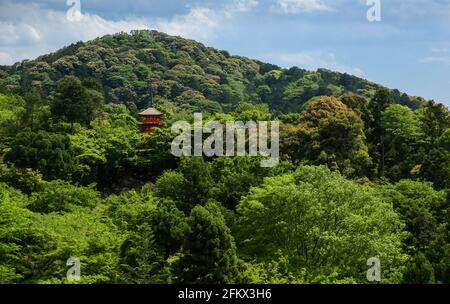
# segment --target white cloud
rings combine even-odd
[[[232,17],[236,14],[250,11],[254,8],[258,6],[259,2],[256,0],[236,0],[231,4],[225,7],[224,11],[225,13],[228,17]]]
[[[84,12],[74,12],[72,8],[68,6],[68,11],[58,11],[44,8],[36,4],[13,3],[9,0],[2,0],[0,15],[0,52],[10,54],[9,57],[2,55],[2,63],[27,59],[32,59],[40,55],[53,51],[77,41],[87,41],[108,34],[112,34],[117,32],[144,29],[156,29],[174,35],[178,35],[188,38],[204,41],[214,37],[222,25],[234,18],[239,14],[249,11],[258,5],[258,0],[235,0],[230,4],[214,9],[202,7],[191,8],[185,15],[176,15],[170,18],[132,18],[114,21],[105,19],[97,15]],[[68,12],[72,13],[71,17]]]
[[[450,64],[450,48],[447,43],[444,43],[437,46],[434,46],[430,48],[430,55],[419,60],[419,63],[424,64],[435,64],[437,63]]]
[[[64,46],[77,41],[86,41],[106,34],[110,34],[122,31],[129,31],[133,29],[142,29],[149,28],[144,21],[138,19],[114,21],[106,20],[96,15],[90,14],[81,14],[79,19],[72,21],[68,19],[65,12],[43,9],[37,5],[33,4],[19,4],[7,2],[2,5],[2,10],[0,13],[0,27],[0,52],[9,53],[14,61],[25,59],[31,59],[38,56],[58,49]]]
[[[12,24],[5,22],[0,22],[0,45],[3,45],[15,43],[18,39],[19,38],[15,33],[15,28]]]
[[[431,48],[431,52],[436,53],[446,53],[450,51],[450,48],[447,46],[436,46]]]
[[[13,63],[13,59],[8,53],[4,52],[0,52],[0,65],[9,65]]]
[[[282,11],[286,13],[293,14],[308,12],[321,11],[330,11],[333,9],[322,0],[278,0],[278,4]]]
[[[450,64],[450,56],[429,56],[431,57],[426,57],[420,60],[419,62],[425,64],[439,63],[443,63]]]
[[[37,29],[27,23],[15,24],[8,22],[0,22],[0,45],[12,44],[19,43],[26,44],[30,44],[38,42],[41,40],[41,36]]]
[[[361,77],[365,75],[360,68],[356,67],[350,67],[346,65],[339,63],[334,53],[328,53],[320,51],[304,51],[306,52],[289,53],[285,53],[279,54],[275,56],[281,64],[288,67],[295,66],[309,70],[316,70],[319,68],[324,68],[339,72],[346,73]]]
[[[199,40],[206,40],[212,38],[216,33],[218,28],[226,23],[230,19],[234,18],[237,14],[247,12],[256,7],[260,3],[256,0],[237,0],[219,9],[213,9],[201,7],[192,8],[186,15],[177,15],[170,19],[160,19],[155,22],[154,28],[172,35],[176,35]]]
[[[156,21],[155,26],[156,29],[171,35],[177,35],[201,40],[206,39],[212,35],[218,27],[220,16],[213,10],[206,8],[193,8],[185,15],[178,15],[169,20],[165,19],[160,19]]]

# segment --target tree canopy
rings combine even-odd
[[[322,69],[307,71],[297,67],[288,69],[207,47],[199,43],[153,31],[134,31],[104,36],[88,42],[80,42],[36,59],[1,68],[0,85],[0,283],[359,283],[367,283],[367,260],[378,258],[381,264],[381,283],[450,283],[450,112],[444,105],[412,96],[351,75]],[[205,156],[177,158],[171,154],[172,133],[169,127],[178,120],[193,122],[194,112],[203,112],[204,121],[276,121],[280,123],[280,162],[275,168],[260,167],[262,156],[209,157]],[[151,105],[164,113],[163,126],[149,134],[141,133],[139,112]],[[72,259],[80,260],[81,277],[79,282],[70,282],[66,275]]]

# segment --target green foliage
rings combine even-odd
[[[267,104],[252,105],[253,104],[243,103],[242,103],[237,106],[236,112],[237,114],[237,119],[244,122],[253,121],[257,122],[258,121],[269,121],[271,118],[271,114],[269,113],[269,109]]]
[[[107,198],[106,202],[107,208],[106,212],[121,229],[128,231],[133,234],[138,228],[144,224],[150,225],[154,237],[158,245],[159,251],[166,258],[173,254],[179,249],[181,240],[184,232],[187,228],[185,221],[184,214],[178,210],[174,202],[170,200],[157,198],[146,186],[139,192],[133,190],[121,193],[120,195],[112,195]],[[147,227],[142,228],[149,233]]]
[[[186,182],[183,188],[184,192],[184,201],[186,205],[181,210],[188,211],[197,204],[205,203],[211,196],[211,190],[213,182],[210,171],[210,167],[208,163],[204,161],[202,157],[186,157],[188,158],[183,158],[180,164],[180,171],[183,175]]]
[[[67,76],[58,81],[58,85],[56,91],[56,95],[51,107],[52,115],[55,117],[72,123],[77,122],[87,124],[91,121],[96,110],[103,101],[103,97],[100,92],[90,89],[84,87],[79,79],[73,76]]]
[[[20,132],[12,141],[10,145],[10,149],[5,156],[5,160],[13,163],[19,167],[26,168],[31,168],[37,170],[42,173],[45,178],[50,179],[68,179],[73,169],[73,152],[69,139],[66,135],[55,133],[50,133],[42,130],[37,132],[27,131]]]
[[[419,119],[412,110],[402,105],[394,104],[387,107],[385,111],[381,115],[381,124],[386,133],[386,136],[400,140],[407,141],[416,141],[422,136],[421,128],[421,124]]]
[[[24,239],[25,247],[20,256],[23,260],[27,262],[26,275],[29,281],[35,283],[65,283],[67,270],[66,261],[71,257],[79,257],[81,264],[81,283],[115,283],[121,279],[117,268],[119,259],[118,246],[123,242],[123,236],[109,220],[96,213],[81,210],[60,215],[53,213],[46,215],[36,216],[30,234]]]
[[[42,175],[38,172],[31,170],[27,170],[17,169],[13,166],[0,163],[0,181],[9,185],[19,190],[28,195],[36,191],[40,190],[43,183]]]
[[[436,280],[438,282],[448,282],[448,267],[442,263],[447,259],[449,245],[448,224],[448,215],[449,210],[447,194],[445,191],[436,191],[431,183],[426,183],[408,180],[404,180],[392,186],[384,186],[385,192],[384,196],[388,197],[392,200],[394,207],[406,225],[405,227],[409,234],[404,242],[405,246],[412,255],[412,259],[405,271],[405,277],[404,279],[406,283],[432,283]]]
[[[212,166],[212,170],[213,177],[216,182],[213,191],[214,197],[229,209],[234,210],[241,197],[248,193],[251,187],[256,186],[261,184],[264,178],[270,174],[270,169],[261,167],[260,164],[261,159],[257,157],[237,157],[235,158],[218,158],[213,161]]]
[[[414,256],[412,260],[409,264],[404,278],[404,282],[408,284],[431,284],[435,282],[433,266],[431,264],[427,259],[424,254],[419,252],[416,256]]]
[[[301,271],[295,274],[289,271],[287,267],[288,262],[285,257],[280,257],[279,260],[275,260],[264,262],[241,262],[240,269],[240,283],[247,284],[304,284],[308,283],[304,280],[305,271]]]
[[[171,145],[175,135],[171,132],[169,128],[160,128],[153,131],[152,135],[143,137],[137,147],[137,159],[135,163],[138,168],[145,168],[146,170],[141,173],[155,178],[161,175],[164,171],[177,168],[179,161],[171,152]]]
[[[369,104],[369,109],[371,113],[371,118],[368,123],[366,133],[370,143],[369,148],[370,153],[371,157],[375,160],[378,165],[377,171],[379,175],[384,176],[385,164],[385,143],[384,134],[385,132],[381,125],[382,115],[386,108],[393,103],[392,93],[387,88],[381,88],[376,91],[375,96],[371,100]]]
[[[177,202],[182,203],[185,197],[184,188],[185,190],[187,186],[187,182],[182,173],[173,171],[166,171],[160,176],[156,182],[157,193],[160,197],[164,197],[172,199]]]
[[[436,187],[440,189],[444,189],[450,187],[450,151],[443,148],[435,148],[430,150],[423,156],[422,163],[420,167],[420,176],[426,180],[432,181]]]
[[[82,272],[82,283],[98,283],[115,282],[119,279],[117,269],[118,256],[117,247],[121,242],[122,237],[111,223],[96,213],[77,209],[62,215],[53,213],[46,215],[35,214],[24,208],[28,203],[25,196],[17,191],[0,184],[0,213],[2,220],[0,227],[0,281],[6,283],[22,282],[35,283],[66,283],[67,261],[70,257],[76,257],[81,260]]]
[[[384,171],[385,175],[395,180],[404,177],[410,177],[412,172],[418,161],[415,157],[415,152],[419,147],[425,143],[425,136],[422,130],[421,122],[418,116],[410,109],[405,106],[394,104],[387,107],[381,115],[381,125],[384,131],[383,140],[383,164],[385,167]]]
[[[331,169],[339,170],[348,176],[365,176],[371,164],[371,160],[368,154],[368,150],[366,146],[362,120],[354,111],[349,108],[336,98],[332,97],[320,97],[310,102],[309,106],[301,115],[300,119],[301,123],[293,128],[285,130],[282,140],[282,151],[294,161],[302,161],[306,160],[313,164],[327,164]]]
[[[98,193],[94,190],[90,188],[77,187],[66,182],[55,180],[41,185],[41,190],[33,193],[30,199],[29,209],[35,212],[45,213],[60,212],[71,212],[77,209],[77,206],[82,207],[88,207],[92,208],[99,204],[101,200]]]
[[[104,36],[89,42],[80,42],[50,54],[9,67],[0,67],[0,283],[67,283],[68,258],[75,257],[81,260],[81,283],[218,283],[343,284],[366,283],[367,258],[379,257],[382,265],[382,283],[450,283],[450,111],[443,105],[385,88],[358,77],[322,69],[312,72],[295,67],[287,69],[206,47],[200,43],[152,31],[133,31]],[[193,121],[193,112],[203,112],[207,118],[220,121],[281,121],[281,149],[283,161],[275,168],[261,168],[261,157],[176,158],[171,153],[172,133],[169,127],[178,120]],[[164,113],[163,126],[148,136],[139,130],[138,112],[151,105]]]
[[[19,131],[21,126],[20,121],[21,117],[25,111],[25,104],[22,98],[18,96],[12,95],[0,95],[0,137],[2,140],[0,143],[0,152],[6,149],[11,138]]]
[[[121,250],[121,258],[120,263],[124,273],[124,277],[121,279],[126,282],[138,284],[165,283],[163,270],[164,268],[164,260],[159,252],[154,239],[154,234],[150,226],[144,224],[144,225],[137,227],[136,231],[132,233],[122,245]]]
[[[19,282],[25,280],[24,269],[20,255],[25,245],[21,242],[21,238],[26,234],[31,224],[31,212],[23,208],[27,203],[27,198],[21,192],[9,187],[2,183],[0,183],[0,243],[0,283],[6,283]]]
[[[237,262],[236,249],[233,238],[229,229],[226,224],[219,207],[216,203],[210,202],[205,207],[197,205],[191,211],[188,221],[189,229],[185,236],[180,256],[176,266],[178,279],[182,282],[201,283],[233,283],[236,276],[236,266]]]
[[[337,273],[339,279],[354,278],[358,283],[366,280],[364,271],[367,259],[376,256],[382,259],[387,271],[383,273],[384,282],[398,282],[401,278],[400,268],[406,257],[401,248],[402,239],[401,224],[390,203],[385,201],[370,188],[357,185],[323,167],[299,167],[295,173],[266,179],[262,187],[252,189],[249,195],[244,198],[237,207],[240,216],[237,230],[238,246],[248,259],[255,259],[262,262],[276,259],[278,254],[286,258],[288,270],[294,273],[303,268],[307,271],[308,280],[313,280],[315,276]]]
[[[448,109],[444,105],[435,103],[434,101],[429,101],[422,107],[421,111],[422,115],[423,127],[425,134],[432,139],[436,139],[440,137],[450,126],[450,113]]]
[[[312,97],[320,95],[339,96],[346,92],[358,93],[367,97],[372,97],[378,86],[364,79],[323,69],[311,73],[296,67],[288,70],[269,64],[238,56],[231,56],[226,52],[207,47],[194,41],[170,36],[154,31],[134,31],[129,34],[123,33],[105,36],[86,43],[77,43],[49,55],[43,56],[19,69],[12,69],[0,83],[9,87],[20,87],[26,91],[34,87],[47,94],[55,90],[58,86],[59,81],[68,75],[73,75],[81,80],[86,91],[104,92],[106,102],[123,102],[131,107],[144,108],[148,106],[150,100],[162,98],[175,101],[180,110],[213,112],[233,110],[240,102],[267,103],[272,111],[295,112]],[[88,105],[84,114],[89,114],[88,108],[93,105],[75,82],[70,80],[72,89],[64,92],[78,92],[70,104],[63,101],[63,96],[55,99],[54,112],[71,121],[88,120],[88,116],[74,117],[70,109],[83,104]],[[397,102],[413,107],[417,107],[417,100],[397,91],[395,97]],[[95,83],[94,78],[102,82],[103,90]],[[101,100],[101,95],[93,94],[95,100]]]

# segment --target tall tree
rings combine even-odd
[[[177,266],[177,274],[181,282],[188,283],[233,283],[236,276],[237,264],[236,248],[234,240],[222,214],[219,206],[214,202],[209,202],[204,207],[199,205],[195,206],[192,210],[188,221],[189,229],[185,236],[181,252],[181,257]]]
[[[385,135],[381,123],[382,118],[382,114],[388,106],[394,103],[394,101],[391,92],[386,88],[379,88],[372,99],[369,104],[369,108],[371,115],[371,119],[368,130],[367,134],[369,142],[370,142],[369,149],[372,159],[377,160],[378,166],[378,173],[380,176],[384,176],[385,162]]]
[[[359,115],[349,108],[338,99],[334,97],[327,97],[323,96],[312,100],[307,108],[301,115],[300,119],[301,123],[295,127],[282,133],[282,142],[281,147],[283,153],[288,155],[293,161],[308,161],[312,164],[326,164],[335,170],[339,170],[349,176],[364,176],[370,168],[371,162],[365,142],[364,128],[363,123]]]
[[[53,116],[71,123],[79,122],[87,125],[93,118],[96,109],[100,106],[103,101],[100,93],[94,90],[85,88],[79,79],[74,76],[66,76],[60,80],[59,80],[54,100],[51,109]]]
[[[186,157],[181,160],[180,167],[180,171],[183,175],[185,180],[184,193],[185,197],[184,198],[185,206],[182,211],[188,211],[197,204],[205,203],[211,197],[211,193],[213,182],[210,171],[210,167],[208,163],[204,161],[203,157]]]
[[[384,156],[385,170],[385,175],[393,180],[397,180],[410,177],[415,169],[422,161],[420,152],[425,142],[425,136],[422,130],[421,122],[417,114],[407,107],[397,104],[393,104],[386,108],[381,117],[381,125],[384,131],[384,138],[385,152]]]
[[[22,168],[32,168],[39,171],[48,179],[61,179],[70,180],[70,176],[73,170],[73,160],[74,154],[68,137],[64,135],[55,133],[51,133],[43,131],[35,132],[25,131],[17,134],[10,145],[10,149],[5,156],[5,160],[9,161]]]
[[[443,135],[444,131],[450,127],[450,111],[442,104],[437,103],[432,100],[427,102],[421,109],[422,115],[423,128],[425,133],[431,140],[432,143],[436,142],[439,137]]]

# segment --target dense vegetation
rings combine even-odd
[[[66,283],[67,260],[71,257],[81,258],[81,283],[366,283],[367,260],[372,257],[381,258],[383,283],[450,283],[450,112],[445,106],[401,93],[353,76],[324,70],[310,72],[297,68],[286,69],[206,47],[196,42],[155,32],[137,31],[107,36],[85,43],[78,43],[32,61],[24,61],[0,70],[0,282]],[[136,113],[151,104],[164,112],[166,125],[181,119],[191,121],[193,112],[201,111],[209,118],[217,120],[280,120],[282,162],[275,168],[260,168],[260,157],[176,158],[169,153],[173,136],[168,128],[158,129],[150,136],[139,131]]]

